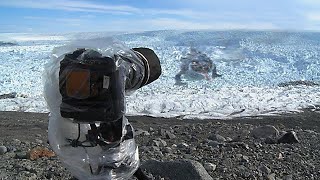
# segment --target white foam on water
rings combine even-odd
[[[189,118],[206,119],[210,118],[227,119],[235,117],[244,116],[271,115],[275,115],[281,113],[288,113],[299,112],[304,108],[311,107],[315,104],[320,104],[320,96],[319,87],[310,87],[300,86],[295,88],[291,87],[261,88],[254,87],[232,88],[223,88],[216,90],[212,90],[203,88],[202,90],[195,89],[191,89],[187,87],[179,88],[172,87],[167,89],[170,93],[165,93],[162,91],[154,91],[159,88],[150,88],[147,90],[142,90],[133,95],[128,98],[128,112],[132,114],[136,114],[153,116],[168,117],[182,116],[184,118]]]
[[[34,97],[30,98],[26,97],[21,97],[9,99],[1,99],[0,102],[0,107],[1,111],[9,111],[28,112],[35,112],[44,113],[48,112],[47,107],[47,105],[43,97],[37,96],[39,97]]]

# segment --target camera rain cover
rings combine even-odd
[[[43,77],[44,81],[44,95],[50,112],[49,119],[48,136],[50,145],[57,154],[65,166],[73,175],[79,179],[113,179],[117,180],[130,178],[139,166],[138,149],[132,135],[133,129],[125,116],[125,95],[139,88],[144,77],[145,69],[141,61],[132,50],[128,48],[120,42],[112,38],[101,38],[97,39],[82,40],[71,42],[70,44],[53,49],[51,56],[51,60],[46,64]],[[106,124],[115,124],[115,122],[120,122],[120,136],[116,143],[100,142],[103,136],[99,136],[99,141],[92,140],[92,132],[96,131],[95,127],[105,127]],[[104,133],[109,133],[113,131],[107,132],[103,129]]]

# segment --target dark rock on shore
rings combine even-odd
[[[187,160],[169,161],[162,162],[153,160],[148,160],[140,167],[143,169],[147,171],[160,176],[166,179],[179,180],[212,180],[212,178],[207,172],[203,166],[199,162],[191,160]]]
[[[0,99],[2,99],[15,98],[17,95],[17,93],[13,92],[11,93],[5,94],[1,94],[0,97]]]
[[[299,81],[293,81],[281,83],[278,84],[279,87],[296,86],[300,85],[309,86],[319,86],[319,84],[311,81],[297,80]]]
[[[283,135],[283,136],[279,138],[277,142],[280,143],[287,143],[291,144],[295,143],[299,143],[299,140],[295,132],[293,131],[288,131],[288,132]]]
[[[265,125],[267,126],[256,127],[258,128],[253,129],[251,133],[253,137],[258,138],[268,138],[277,137],[279,136],[279,132],[275,127],[270,125]]]
[[[2,155],[6,153],[7,151],[7,147],[5,146],[0,146],[0,155]]]
[[[8,42],[0,41],[0,46],[14,46],[18,45],[18,44],[10,42]]]

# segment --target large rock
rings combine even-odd
[[[2,155],[6,153],[7,151],[7,147],[5,146],[0,146],[0,155]]]
[[[258,138],[272,138],[277,137],[279,136],[279,132],[275,127],[270,125],[265,125],[267,126],[263,126],[253,129],[251,133],[253,137]]]
[[[154,160],[149,160],[142,164],[141,168],[153,174],[154,175],[158,175],[162,177],[167,178],[171,180],[213,180],[213,179],[199,162],[191,160],[186,160],[170,161],[162,162]]]
[[[289,143],[287,144],[299,143],[299,140],[295,132],[293,131],[288,131],[288,132],[283,135],[283,136],[278,139],[278,143]]]

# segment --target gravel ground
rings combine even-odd
[[[140,116],[127,117],[136,130],[136,141],[139,146],[140,156],[143,168],[152,179],[170,179],[170,175],[150,173],[147,165],[150,160],[155,160],[163,162],[171,162],[181,160],[193,160],[200,163],[213,179],[281,179],[285,180],[296,179],[320,179],[320,115],[317,111],[305,110],[306,112],[274,117],[246,117],[229,120],[180,120],[176,118],[169,119]],[[47,143],[47,114],[11,112],[0,112],[0,179],[74,179],[62,165],[56,156],[38,158],[31,161],[30,150],[40,148],[50,154],[50,148]],[[181,179],[188,179],[188,177],[181,177]]]

